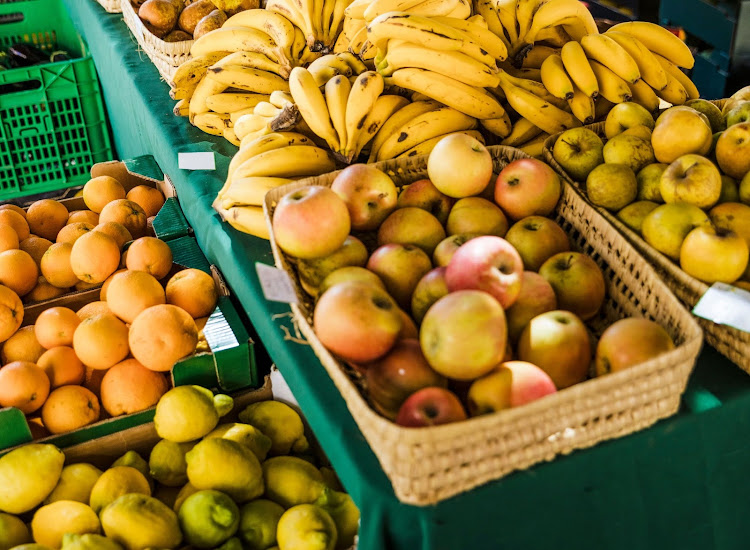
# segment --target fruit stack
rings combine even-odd
[[[131,5],[150,33],[166,42],[179,42],[197,39],[211,31],[221,27],[228,17],[243,10],[258,7],[258,0],[243,0],[239,2],[231,0],[197,0],[189,3],[184,0],[133,0]]]
[[[316,467],[317,459],[310,454],[302,421],[293,408],[276,401],[257,401],[239,412],[239,421],[218,423],[234,406],[233,398],[195,386],[182,386],[165,393],[156,407],[154,426],[158,438],[150,437],[148,460],[132,449],[100,471],[85,455],[66,465],[66,455],[51,444],[31,444],[18,448],[0,458],[0,548],[24,548],[33,541],[33,547],[72,550],[98,548],[106,550],[171,549],[183,547],[230,550],[278,548],[284,550],[307,548],[330,550],[351,548],[358,530],[359,511],[330,468]],[[97,457],[108,456],[106,440],[93,452]]]

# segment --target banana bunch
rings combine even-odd
[[[327,53],[332,50],[344,23],[344,12],[352,0],[267,0],[265,7],[268,11],[281,15],[302,31],[304,42],[309,51]]]
[[[274,132],[280,132],[290,130],[299,130],[299,113],[293,102],[290,94],[280,91],[275,91],[269,97],[268,101],[261,101],[251,109],[236,112],[232,114],[233,131],[236,139],[232,142],[237,146],[241,146],[243,142],[251,141],[261,136]]]
[[[341,53],[324,55],[315,60],[307,66],[307,69],[312,75],[319,87],[323,87],[331,79],[336,76],[341,75],[351,80],[368,70],[364,63],[356,56],[350,52],[346,51]]]

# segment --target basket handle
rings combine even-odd
[[[11,74],[7,79],[3,78],[3,73],[0,73],[0,98],[17,94],[30,93],[37,93],[40,102],[44,101],[44,95],[42,91],[43,85],[41,81],[37,78],[31,78],[26,74],[20,74],[16,76],[20,79],[14,81]]]

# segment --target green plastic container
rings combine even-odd
[[[58,0],[24,0],[0,3],[0,46],[5,47],[17,42],[30,43],[48,53],[64,49],[74,59],[22,68],[0,71],[0,200],[56,190],[85,182],[89,177],[89,170],[93,164],[112,159],[113,152],[108,132],[106,115],[93,61],[84,42],[76,32],[62,2]],[[33,82],[38,88],[18,92],[19,83]]]

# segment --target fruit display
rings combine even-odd
[[[259,401],[237,408],[232,397],[194,386],[182,386],[166,392],[156,405],[155,434],[147,440],[147,453],[130,449],[116,460],[103,458],[113,451],[105,445],[92,456],[79,456],[71,462],[64,452],[51,444],[34,443],[18,447],[0,458],[0,548],[32,547],[70,550],[95,547],[114,550],[155,548],[292,549],[309,548],[328,550],[351,548],[358,531],[359,511],[330,468],[311,453],[300,416],[290,407],[278,401]]]
[[[131,5],[149,32],[166,42],[179,42],[197,39],[206,34],[222,26],[229,17],[244,10],[258,7],[258,0],[131,0]]]

